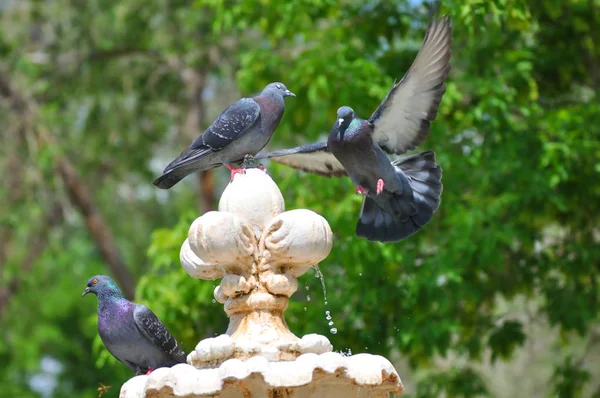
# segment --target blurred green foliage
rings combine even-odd
[[[286,114],[269,148],[283,148],[323,138],[333,122],[336,108],[350,104],[361,117],[369,117],[396,78],[401,78],[418,52],[430,13],[430,5],[398,0],[299,1],[151,0],[1,1],[0,72],[38,106],[34,118],[26,119],[0,97],[2,142],[0,163],[5,176],[0,194],[0,288],[13,288],[0,311],[0,392],[16,397],[41,396],[30,388],[32,377],[40,373],[42,357],[55,358],[63,367],[53,392],[56,397],[96,397],[99,382],[113,386],[106,396],[117,396],[121,384],[132,374],[106,353],[96,333],[95,300],[79,297],[89,275],[108,272],[78,210],[69,201],[52,163],[57,154],[65,154],[73,162],[109,224],[129,269],[138,278],[137,300],[150,306],[183,344],[188,352],[200,339],[224,332],[228,324],[221,305],[211,302],[215,282],[192,280],[179,266],[179,248],[193,219],[199,215],[193,177],[168,192],[156,191],[150,183],[164,165],[191,141],[182,131],[190,108],[190,76],[203,79],[201,106],[205,126],[240,95],[252,95],[270,81],[283,81],[298,97],[287,102]],[[291,208],[309,208],[326,217],[336,237],[332,253],[321,265],[328,287],[328,307],[323,303],[319,280],[305,275],[285,317],[296,335],[317,332],[328,336],[336,349],[386,355],[398,353],[412,368],[408,397],[460,397],[495,396],[477,366],[510,360],[533,336],[524,328],[529,321],[498,305],[499,301],[520,298],[536,304],[535,319],[560,332],[559,348],[551,365],[554,369],[540,395],[578,397],[600,394],[599,373],[586,356],[599,342],[600,182],[600,0],[444,0],[441,10],[454,18],[452,69],[438,117],[422,150],[433,149],[444,170],[442,204],[431,223],[418,234],[397,244],[377,244],[356,238],[353,231],[361,203],[348,179],[330,180],[271,164],[268,168]],[[57,141],[54,145],[36,140],[31,127],[48,129]],[[29,267],[23,267],[39,233],[44,245]],[[57,205],[64,213],[59,221],[47,228],[47,215]],[[216,170],[217,195],[227,182],[228,172]],[[324,311],[330,310],[339,333],[330,335]],[[582,355],[575,354],[578,341],[585,341]]]

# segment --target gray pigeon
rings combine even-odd
[[[348,175],[356,186],[356,192],[365,195],[356,231],[357,235],[373,241],[387,242],[398,241],[413,234],[430,221],[440,202],[442,169],[435,163],[435,153],[425,152],[391,161],[384,151],[391,154],[402,154],[413,149],[425,140],[430,130],[430,122],[436,118],[438,109],[445,90],[444,80],[450,70],[451,24],[449,17],[444,16],[439,20],[434,16],[427,30],[423,44],[413,64],[400,82],[394,84],[384,100],[368,120],[358,118],[350,107],[344,106],[338,109],[336,122],[333,126],[327,141],[274,152],[256,158],[267,157],[284,164],[307,171],[327,176],[337,176]]]
[[[231,163],[243,161],[247,155],[253,156],[263,149],[271,138],[283,115],[285,106],[284,97],[291,96],[295,98],[295,94],[289,91],[284,84],[277,82],[268,84],[260,95],[250,98],[242,98],[224,110],[221,114],[203,134],[199,137],[178,157],[166,166],[162,176],[156,179],[152,184],[162,189],[169,189],[189,174],[197,171],[209,169],[224,165],[231,170],[231,180],[236,173],[241,173],[244,169],[236,168]]]
[[[107,276],[98,275],[89,279],[82,296],[91,293],[96,294],[98,298],[98,331],[103,342],[108,351],[117,359],[132,369],[136,374],[149,373],[158,367],[169,367],[186,362],[186,356],[175,339],[152,311],[143,305],[133,303],[124,298],[115,282]]]

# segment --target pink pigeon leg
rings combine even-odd
[[[359,186],[356,186],[356,191],[355,191],[357,194],[366,195],[368,194],[368,190],[361,186],[361,185],[357,185]]]
[[[230,178],[232,182],[236,174],[245,174],[245,169],[241,168],[235,168],[234,166],[230,164],[226,164],[225,166],[231,171],[231,176]]]
[[[150,368],[149,368],[146,374],[146,375],[150,375],[154,369]]]
[[[385,185],[383,180],[382,179],[378,179],[376,188],[377,188],[376,192],[378,196],[382,192]]]

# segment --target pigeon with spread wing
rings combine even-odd
[[[355,185],[357,193],[365,195],[356,231],[357,235],[373,241],[389,242],[401,240],[413,234],[430,221],[440,202],[442,169],[436,164],[434,153],[430,151],[398,159],[392,162],[386,154],[402,154],[415,148],[425,140],[429,132],[431,121],[435,120],[439,106],[446,89],[444,81],[450,70],[451,44],[451,19],[444,15],[441,19],[434,17],[428,26],[422,46],[410,69],[400,81],[394,84],[381,104],[368,120],[357,117],[351,107],[345,106],[338,109],[336,122],[333,126],[327,141],[269,153],[261,156],[306,171],[330,177],[348,175]]]

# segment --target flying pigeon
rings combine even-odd
[[[124,298],[115,282],[107,276],[97,275],[89,279],[82,296],[92,293],[98,296],[98,331],[103,342],[108,351],[117,359],[132,369],[136,375],[144,373],[148,374],[158,367],[169,367],[186,362],[185,354],[168,330],[150,309],[143,305],[133,303]]]
[[[255,155],[264,148],[271,138],[283,115],[285,106],[283,97],[296,96],[283,83],[275,82],[267,85],[260,95],[250,98],[243,98],[226,108],[207,130],[199,137],[184,151],[164,169],[163,174],[152,183],[160,189],[169,189],[189,174],[197,171],[210,169],[224,164],[231,172],[231,180],[236,173],[243,173],[243,169],[234,167],[231,163],[243,161],[247,155]]]
[[[394,84],[381,104],[367,121],[357,117],[351,107],[343,106],[338,109],[336,122],[333,126],[327,141],[269,153],[256,158],[266,157],[289,166],[329,177],[348,175],[356,187],[356,192],[365,195],[356,230],[357,235],[373,241],[388,242],[399,241],[413,234],[430,221],[440,202],[442,169],[436,164],[434,153],[429,151],[391,161],[384,151],[390,154],[402,154],[413,149],[425,140],[430,130],[430,122],[435,120],[439,106],[446,89],[444,81],[450,70],[451,44],[451,19],[444,15],[441,19],[433,17],[426,32],[423,44],[412,65],[400,82]]]

